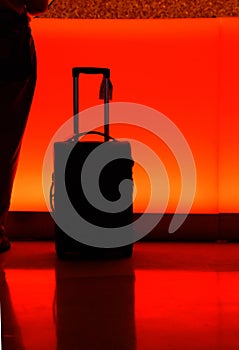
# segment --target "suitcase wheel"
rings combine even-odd
[[[62,240],[56,238],[55,241],[55,248],[56,254],[59,259],[63,259],[64,258],[66,253],[64,245],[62,241]]]

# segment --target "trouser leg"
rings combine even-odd
[[[34,70],[31,76],[26,80],[22,82],[11,82],[0,85],[0,225],[4,225],[4,220],[10,205],[12,189],[16,172],[24,132],[30,109],[35,87],[36,79],[36,65],[34,64]],[[34,50],[34,45],[31,49]],[[35,61],[35,54],[34,56],[34,63]]]
[[[0,147],[1,151],[0,158],[0,225],[4,225],[5,220],[6,218],[6,214],[10,206],[10,202],[13,184],[16,172],[18,161],[21,145],[21,135],[17,133],[8,134],[8,133],[3,134],[0,131]]]

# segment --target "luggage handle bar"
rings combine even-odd
[[[78,75],[82,73],[85,74],[102,74],[104,77],[109,79],[110,77],[110,69],[108,68],[89,67],[74,67],[72,70],[73,77],[80,76]]]
[[[103,74],[103,82],[104,89],[103,87],[104,101],[104,142],[109,141],[110,138],[109,133],[109,103],[110,95],[112,95],[112,86],[110,82],[110,69],[106,68],[88,67],[72,67],[73,85],[73,102],[74,124],[74,139],[76,139],[79,134],[79,122],[78,118],[79,108],[79,75],[83,73],[84,74]],[[111,91],[109,91],[110,89],[111,87]]]

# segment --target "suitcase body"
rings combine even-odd
[[[96,245],[86,244],[82,240],[85,228],[81,225],[75,226],[76,230],[74,238],[62,229],[57,223],[59,218],[64,218],[69,201],[77,214],[87,222],[96,227],[112,230],[116,228],[129,225],[129,242],[133,242],[133,232],[132,228],[133,216],[133,187],[132,168],[134,163],[131,154],[131,145],[127,142],[120,142],[110,139],[109,134],[108,108],[105,109],[105,126],[104,139],[102,142],[96,141],[78,141],[79,136],[78,129],[78,70],[74,76],[74,69],[73,67],[74,88],[74,136],[71,140],[54,143],[54,214],[56,219],[55,230],[55,245],[57,256],[62,259],[67,253],[78,253],[83,257],[91,258],[110,257],[131,257],[133,250],[133,243],[126,244],[118,247],[111,246],[110,242],[102,247]],[[101,206],[101,202],[94,203],[94,184],[89,183],[96,174],[95,173],[97,167],[94,163],[94,157],[88,168],[84,168],[87,161],[95,151],[96,162],[98,163],[100,157],[98,152],[103,152],[104,159],[113,159],[104,165],[100,170],[99,177],[96,185],[100,193],[107,202],[109,206],[108,210]],[[120,200],[122,193],[120,193],[120,184],[125,180],[130,180],[126,195],[126,203],[130,203],[119,211],[111,209],[111,205]],[[104,80],[104,100],[107,107],[109,95],[107,83]],[[91,192],[93,203],[88,197],[84,187],[84,181],[86,186]],[[91,68],[79,68],[79,72],[88,73]],[[65,188],[64,196],[61,189]],[[92,72],[98,72],[95,67]]]

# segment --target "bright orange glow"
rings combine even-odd
[[[238,68],[239,52],[235,49],[238,45],[239,18],[213,19],[137,20],[72,20],[38,19],[32,20],[32,27],[38,54],[38,82],[34,100],[24,140],[12,201],[11,210],[47,211],[43,196],[41,181],[43,159],[47,147],[53,135],[58,129],[72,114],[72,88],[71,67],[76,66],[105,66],[110,68],[114,87],[113,94],[113,101],[133,102],[143,104],[161,112],[173,121],[184,135],[194,155],[197,171],[197,190],[191,213],[239,212],[239,187],[237,183],[239,176],[239,164],[237,160],[239,151],[238,132],[238,104],[237,89],[239,74]],[[170,181],[170,196],[167,211],[174,212],[180,194],[180,178],[176,161],[165,145],[157,143],[152,136],[145,134],[144,142],[156,148],[166,168]],[[144,210],[150,190],[141,168],[137,165],[133,171],[138,192],[133,210],[137,212]],[[80,103],[82,109],[100,103],[97,99],[99,80],[83,78]],[[132,136],[132,130],[123,130],[124,137]],[[111,135],[116,137],[120,131],[113,129]]]

